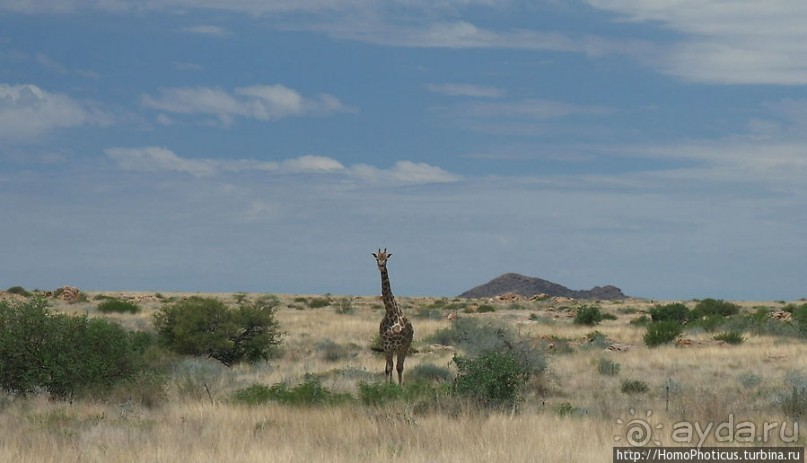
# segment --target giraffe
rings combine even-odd
[[[386,247],[383,251],[379,249],[377,253],[371,253],[376,259],[381,276],[382,299],[386,310],[386,314],[380,324],[380,337],[386,359],[385,375],[387,382],[392,382],[393,356],[397,354],[397,367],[398,383],[402,385],[402,379],[405,359],[412,341],[414,332],[412,325],[404,315],[398,306],[392,293],[387,268],[387,261],[392,254],[387,252]]]

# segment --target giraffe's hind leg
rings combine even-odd
[[[403,376],[404,364],[406,357],[406,350],[402,350],[404,351],[399,352],[397,358],[397,364],[396,368],[397,372],[399,385],[403,384],[402,378]]]

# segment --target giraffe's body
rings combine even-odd
[[[388,382],[392,382],[393,357],[397,355],[397,363],[396,367],[399,383],[401,385],[405,359],[412,341],[414,332],[412,325],[404,315],[398,306],[392,293],[386,263],[391,254],[379,249],[377,253],[372,253],[376,259],[381,276],[382,298],[385,307],[386,313],[380,325],[380,337],[386,359],[385,375]]]

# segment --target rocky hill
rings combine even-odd
[[[605,300],[622,299],[626,297],[619,288],[610,285],[604,286],[597,286],[588,290],[573,290],[561,285],[538,278],[530,277],[514,273],[506,273],[484,284],[474,287],[458,296],[464,298],[487,298],[510,293],[530,297],[539,294],[550,296],[568,297],[578,299],[600,299]]]

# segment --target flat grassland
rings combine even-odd
[[[315,376],[328,390],[356,395],[359,382],[383,382],[384,357],[370,349],[384,311],[378,297],[283,296],[276,315],[285,334],[279,356],[267,363],[227,368],[210,359],[186,358],[179,362],[167,386],[167,399],[151,406],[121,397],[101,400],[81,399],[69,404],[40,397],[21,398],[0,394],[0,461],[21,463],[124,462],[370,462],[611,461],[612,448],[640,441],[652,445],[806,445],[807,433],[792,411],[807,411],[807,355],[807,337],[744,333],[745,341],[735,345],[713,340],[715,334],[698,329],[684,331],[684,341],[649,349],[642,340],[646,328],[629,322],[643,315],[654,304],[646,300],[590,301],[472,300],[398,297],[398,302],[415,325],[415,352],[408,357],[404,377],[419,365],[429,364],[453,370],[453,348],[432,344],[428,336],[451,325],[448,315],[502,321],[545,352],[549,363],[544,375],[531,383],[518,410],[480,411],[469,408],[451,411],[417,409],[403,401],[373,407],[354,401],[328,406],[246,405],[232,401],[233,392],[255,384],[298,383]],[[167,300],[178,300],[190,294],[108,293],[103,294],[137,301],[142,310],[139,314],[101,314],[91,292],[85,303],[54,303],[55,310],[109,318],[132,330],[151,330],[151,315]],[[593,327],[572,323],[576,309],[585,304],[598,306],[602,312],[616,316]],[[781,310],[785,302],[751,303],[739,303],[744,313]],[[203,294],[232,303],[239,297],[255,298],[257,294]],[[624,385],[645,383],[646,391]]]

